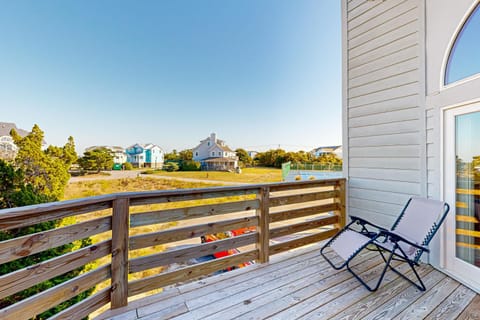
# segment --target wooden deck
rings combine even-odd
[[[111,310],[96,318],[120,320],[139,319],[145,320],[156,319],[312,319],[480,319],[480,295],[464,286],[428,265],[422,265],[419,270],[428,289],[424,294],[392,272],[387,272],[385,280],[377,292],[370,293],[346,271],[334,271],[319,254],[319,245],[313,245],[273,256],[270,263],[251,266],[176,287],[167,289],[162,293],[131,302],[126,309]],[[369,279],[376,279],[382,267],[382,260],[376,253],[367,251],[355,258],[356,270],[363,270],[362,277]]]

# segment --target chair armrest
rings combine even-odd
[[[380,231],[379,237],[386,236],[384,237],[388,237],[391,241],[396,243],[400,241],[412,246],[418,249],[422,250],[426,252],[430,252],[429,251],[428,247],[423,246],[415,243],[405,238],[400,235],[390,231],[384,229]]]
[[[352,221],[353,222],[357,222],[363,226],[368,225],[372,226],[382,231],[388,231],[388,230],[384,228],[374,224],[362,218],[356,216],[352,216],[352,214],[350,217]]]

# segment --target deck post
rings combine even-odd
[[[340,179],[335,186],[335,190],[337,190],[339,194],[338,195],[334,200],[338,207],[336,214],[338,217],[338,222],[335,226],[339,229],[343,228],[346,224],[346,180],[344,179]]]
[[[128,305],[128,252],[129,230],[129,198],[120,198],[113,201],[112,230],[112,251],[111,274],[111,308],[113,309]]]
[[[259,196],[260,204],[260,208],[255,211],[258,217],[258,228],[257,228],[259,235],[257,246],[257,248],[259,251],[259,257],[257,262],[262,263],[267,263],[269,260],[269,239],[270,241],[269,224],[270,220],[269,213],[269,198],[270,188],[267,186],[263,186],[260,190]]]

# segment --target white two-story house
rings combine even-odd
[[[312,150],[311,153],[313,156],[318,157],[328,154],[332,154],[341,159],[342,159],[342,146],[322,146],[324,147],[319,147]]]
[[[201,141],[199,145],[192,150],[193,154],[193,160],[201,163],[202,170],[235,170],[238,166],[238,158],[235,152],[228,147],[223,140],[217,139],[215,133],[212,133],[209,137]]]

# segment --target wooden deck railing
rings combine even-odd
[[[53,317],[55,319],[80,319],[109,304],[112,309],[127,305],[129,297],[209,274],[252,260],[262,263],[266,263],[271,255],[329,238],[345,223],[345,179],[333,179],[301,182],[144,192],[124,193],[10,209],[0,210],[0,231],[34,225],[38,223],[75,216],[77,222],[64,227],[0,242],[0,264],[18,259],[92,236],[95,244],[38,264],[0,276],[0,300],[44,281],[93,262],[97,263],[96,267],[74,278],[0,310],[0,319],[29,319],[101,283],[104,288]],[[255,232],[208,243],[200,243],[199,238],[204,235],[238,229],[255,226]],[[240,253],[209,261],[190,265],[181,264],[191,259],[207,256],[217,252],[241,247]],[[143,249],[168,244],[169,250],[150,250],[149,254],[142,254]],[[181,268],[173,269],[167,267],[172,264],[180,264]],[[141,275],[147,270],[154,270],[153,274]]]

